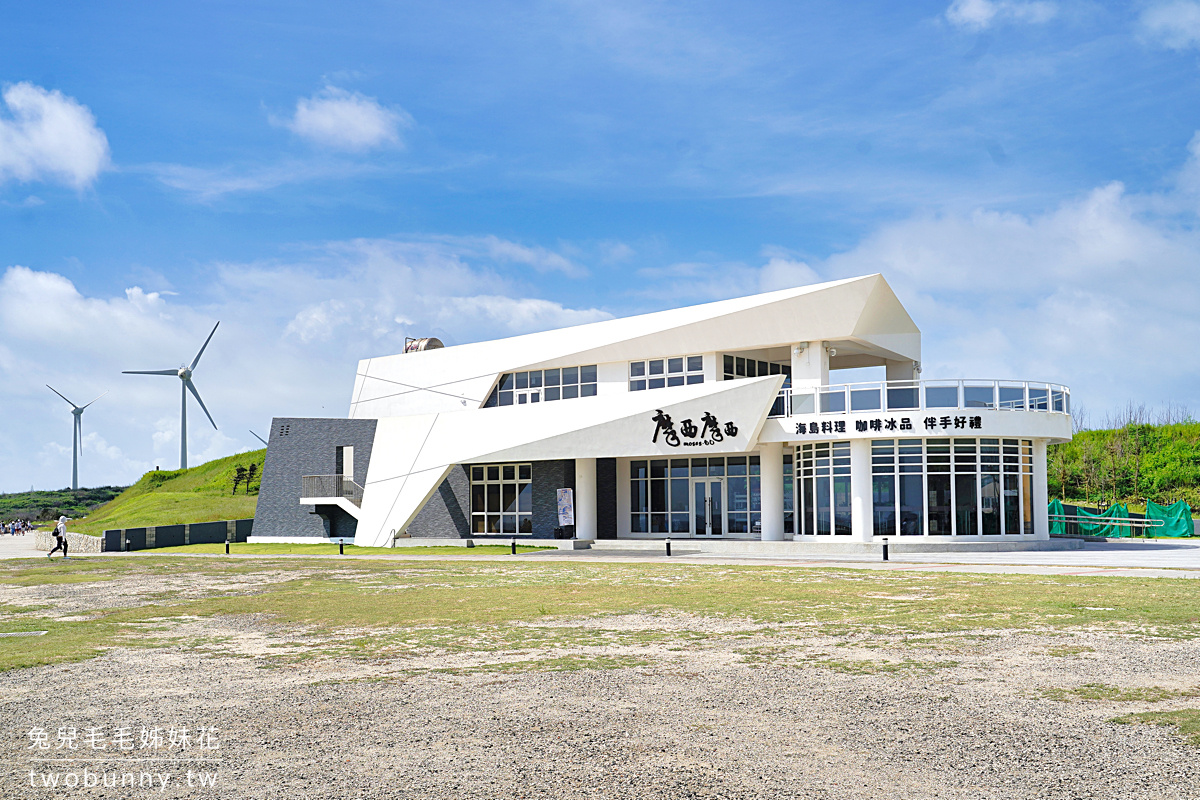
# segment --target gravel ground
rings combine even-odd
[[[1127,688],[1157,686],[1182,692],[1196,688],[1200,643],[1084,632],[1048,635],[987,632],[901,639],[867,635],[819,636],[803,628],[677,616],[636,616],[580,621],[580,628],[678,633],[680,639],[506,652],[428,650],[367,661],[326,653],[295,660],[337,641],[317,632],[280,625],[261,615],[183,620],[154,648],[118,648],[90,661],[0,673],[1,798],[347,798],[1009,798],[1200,798],[1196,750],[1164,727],[1113,724],[1112,718],[1129,712],[1200,707],[1200,698],[1184,695],[1160,702],[1052,701],[1041,690],[1100,683]],[[110,739],[116,728],[216,727],[218,750],[187,749],[186,754],[216,759],[205,763],[100,761],[82,741],[71,755],[87,760],[48,765],[33,758],[64,758],[53,745],[58,727],[100,727]],[[582,655],[635,664],[619,668],[497,673],[491,664]],[[66,788],[67,773],[80,776],[85,766],[95,775],[171,775],[165,788]],[[216,788],[188,787],[187,771],[217,773]],[[48,729],[52,750],[29,750],[32,728]],[[124,759],[185,752],[168,748],[126,752]],[[108,598],[115,606],[127,603],[127,585]],[[43,774],[59,778],[59,788],[41,788]],[[539,627],[559,630],[573,623],[558,620]]]

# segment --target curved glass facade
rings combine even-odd
[[[1033,534],[1032,482],[1033,474],[1033,448],[1031,440],[1000,438],[930,438],[926,439],[872,440],[872,534],[879,536],[955,535],[961,536]]]

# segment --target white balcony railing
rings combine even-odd
[[[770,412],[769,417],[783,417],[806,414],[837,414],[879,411],[893,411],[937,409],[983,409],[1044,412],[1070,414],[1070,389],[1062,385],[1032,381],[964,380],[917,380],[881,381],[786,389],[780,392]]]
[[[355,505],[361,507],[363,494],[363,488],[354,482],[349,476],[339,475],[317,475],[315,476],[301,476],[302,486],[301,499],[318,498],[345,498]]]

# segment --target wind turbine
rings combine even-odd
[[[200,396],[192,381],[192,375],[202,355],[219,325],[218,321],[203,344],[190,366],[185,365],[175,369],[151,371],[123,371],[123,374],[166,375],[172,375],[177,377],[182,381],[181,394],[181,430],[180,469],[187,469],[187,446],[186,405],[187,391],[191,392],[208,418],[216,431],[217,427]]]
[[[78,457],[81,446],[81,420],[84,410],[99,399],[108,393],[107,391],[90,402],[82,406],[78,406],[47,384],[47,388],[66,401],[72,408],[72,413],[74,417],[73,434],[72,484],[72,490],[78,490]]]

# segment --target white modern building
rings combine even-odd
[[[257,536],[355,536],[357,544],[390,546],[399,538],[552,537],[560,526],[555,503],[559,488],[573,490],[576,539],[729,539],[826,543],[879,541],[940,543],[953,547],[984,543],[1047,543],[1046,447],[1071,437],[1069,389],[1061,385],[1020,379],[938,380],[921,376],[921,333],[882,276],[872,275],[534,334],[450,347],[434,347],[360,361],[347,420],[278,419],[273,423],[255,527]],[[844,383],[838,371],[876,367],[875,381]]]

